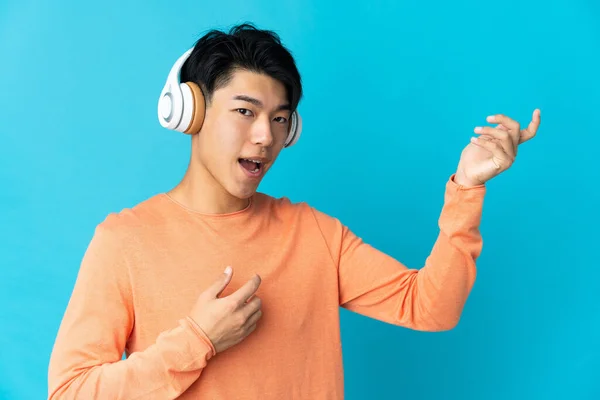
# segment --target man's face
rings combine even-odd
[[[204,124],[195,142],[195,152],[200,163],[223,189],[233,196],[244,199],[253,195],[265,174],[273,164],[283,146],[288,133],[291,115],[284,85],[280,82],[268,76],[244,70],[236,70],[228,84],[214,92],[211,103],[207,108]],[[261,161],[258,164],[249,160]]]

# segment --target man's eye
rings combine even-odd
[[[237,111],[243,115],[245,116],[249,116],[251,115],[251,111],[247,109],[243,108],[238,108]]]
[[[286,123],[287,121],[288,120],[284,117],[277,117],[274,119],[278,122],[282,123]]]

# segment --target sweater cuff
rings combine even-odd
[[[441,213],[439,217],[439,225],[441,229],[448,237],[452,237],[456,235],[474,234],[478,236],[478,230],[481,220],[486,189],[485,185],[479,185],[471,187],[462,186],[455,182],[453,174],[447,182],[444,197],[444,202]]]
[[[188,316],[184,320],[192,329],[203,343],[206,346],[210,349],[210,353],[206,361],[216,355],[216,350],[212,342],[201,328],[195,321],[194,319]]]
[[[475,186],[464,186],[459,184],[455,181],[456,173],[455,173],[450,176],[450,177],[447,183],[447,187],[454,190],[459,191],[465,191],[474,190],[485,191],[486,186],[483,184]]]

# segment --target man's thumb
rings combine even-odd
[[[215,298],[216,297],[220,296],[220,295],[227,286],[231,280],[232,274],[233,273],[232,269],[229,265],[225,270],[223,274],[219,277],[213,285],[213,286],[211,291]]]

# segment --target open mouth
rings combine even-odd
[[[251,176],[256,176],[260,175],[264,167],[263,163],[259,160],[240,158],[238,161],[243,169],[248,172]]]

